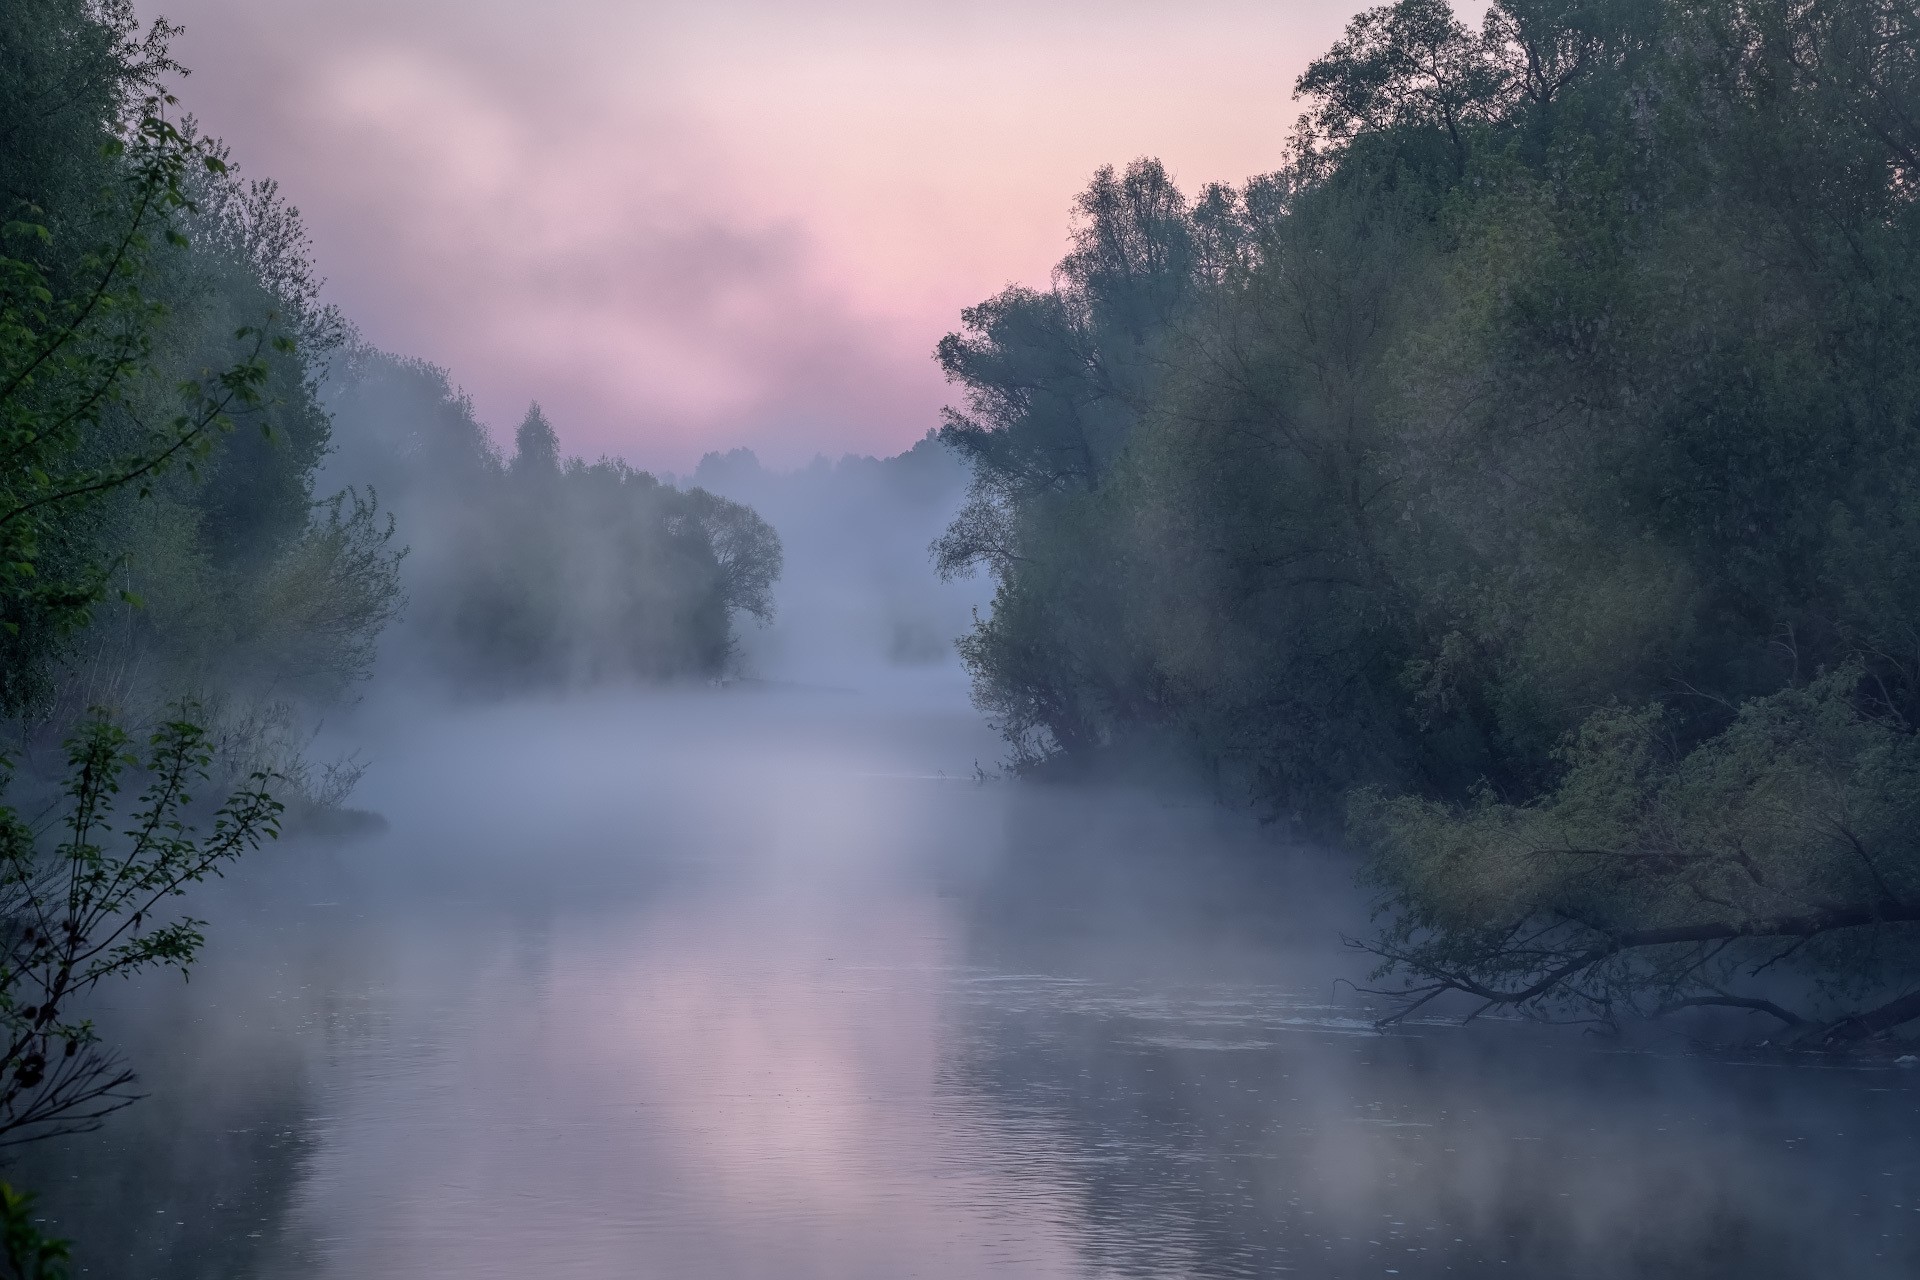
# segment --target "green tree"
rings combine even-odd
[[[1446,0],[1401,0],[1395,4],[1366,10],[1351,21],[1343,38],[1299,78],[1296,93],[1313,101],[1303,121],[1303,143],[1309,152],[1346,146],[1359,137],[1436,131],[1444,136],[1457,170],[1464,171],[1470,152],[1470,130],[1497,117],[1511,89],[1511,80],[1496,49],[1507,24],[1497,22],[1478,34],[1465,27]],[[1560,79],[1559,68],[1541,67],[1533,78],[1541,88]]]
[[[1865,671],[1857,663],[1796,689],[1745,703],[1729,728],[1684,754],[1675,751],[1658,707],[1597,713],[1562,750],[1566,773],[1550,791],[1524,806],[1482,797],[1463,811],[1415,797],[1358,797],[1355,829],[1377,851],[1371,872],[1397,910],[1394,926],[1372,949],[1385,961],[1382,972],[1408,975],[1400,1016],[1447,992],[1472,997],[1479,1007],[1603,1021],[1712,1005],[1763,1012],[1807,1042],[1835,1044],[1865,1038],[1920,1017],[1920,997],[1906,989],[1920,955],[1920,739],[1900,720],[1861,710],[1857,692]]]
[[[204,941],[199,922],[173,913],[173,898],[278,832],[282,806],[265,789],[271,778],[258,773],[215,813],[204,836],[191,823],[195,791],[208,777],[214,756],[189,706],[153,732],[143,758],[131,752],[128,733],[100,715],[90,719],[68,742],[63,804],[52,839],[20,818],[12,808],[0,808],[0,1070],[0,1145],[84,1129],[133,1100],[133,1076],[101,1042],[91,1022],[74,1011],[77,1000],[102,982],[161,966],[186,971]],[[130,805],[119,797],[130,769],[145,785]]]
[[[146,290],[155,239],[185,243],[171,219],[188,206],[183,183],[192,165],[217,170],[223,163],[160,116],[154,102],[127,151],[130,215],[115,239],[80,256],[73,291],[56,293],[57,274],[34,255],[37,247],[53,245],[52,231],[42,224],[14,220],[3,229],[10,253],[0,257],[0,450],[7,464],[0,476],[0,623],[8,658],[0,684],[0,709],[19,712],[42,687],[59,640],[83,623],[108,589],[102,563],[86,538],[88,518],[114,493],[131,488],[145,492],[175,465],[194,466],[207,457],[217,436],[233,429],[233,413],[259,404],[268,370],[262,354],[272,343],[289,348],[291,340],[244,327],[235,336],[246,348],[238,362],[221,371],[175,384],[172,409],[155,421],[133,399],[141,380],[154,376],[153,347],[168,312]]]
[[[1298,83],[1306,106],[1295,160],[1284,172],[1183,200],[1146,164],[1098,175],[1079,208],[1075,247],[1047,290],[1011,291],[967,312],[938,354],[964,398],[944,437],[973,464],[975,497],[934,550],[943,573],[985,565],[997,578],[994,610],[962,644],[977,694],[1022,763],[1089,766],[1171,747],[1233,797],[1369,852],[1394,911],[1426,932],[1389,943],[1412,972],[1433,974],[1448,946],[1479,947],[1475,983],[1511,995],[1489,979],[1560,899],[1504,871],[1484,826],[1553,808],[1576,777],[1573,747],[1633,708],[1652,708],[1666,761],[1772,762],[1767,787],[1812,822],[1788,741],[1739,728],[1818,692],[1890,752],[1920,721],[1920,647],[1909,618],[1920,549],[1920,209],[1912,182],[1919,37],[1911,10],[1879,0],[1503,0],[1471,31],[1444,4],[1407,0],[1363,13]],[[1911,976],[1827,938],[1771,964],[1765,981],[1857,984],[1797,1006],[1808,1025],[1836,1026]],[[1680,913],[1650,858],[1611,858],[1612,907],[1588,915],[1628,938],[1643,898]],[[1617,1009],[1663,1007],[1661,970],[1630,945],[1597,992]],[[1490,885],[1484,937],[1443,904],[1452,883]],[[1856,934],[1898,957],[1903,926],[1889,898]],[[1754,928],[1807,915],[1785,900],[1741,911]],[[1346,823],[1356,792],[1393,820]],[[1906,784],[1862,766],[1855,795]],[[1579,773],[1581,794],[1626,783],[1615,773]],[[1895,871],[1910,854],[1892,840],[1874,858]],[[1808,851],[1795,866],[1810,876],[1832,859]],[[1569,923],[1570,956],[1595,944]]]

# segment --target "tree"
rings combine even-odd
[[[1384,960],[1382,974],[1405,974],[1398,1018],[1444,993],[1461,993],[1487,1008],[1602,1021],[1716,1005],[1767,1013],[1802,1042],[1832,1044],[1864,1039],[1920,1017],[1920,999],[1909,987],[1920,951],[1920,742],[1906,724],[1885,712],[1862,712],[1855,696],[1866,672],[1856,663],[1802,687],[1748,703],[1724,732],[1682,755],[1664,735],[1660,708],[1599,712],[1563,749],[1567,774],[1551,792],[1523,806],[1483,798],[1462,809],[1409,797],[1363,796],[1356,801],[1356,832],[1376,851],[1371,873],[1397,912],[1386,937],[1366,946]]]
[[[331,380],[327,398],[334,411],[338,480],[378,484],[410,536],[409,559],[395,580],[411,600],[401,653],[422,663],[426,672],[468,692],[583,686],[626,680],[667,680],[718,675],[735,657],[734,631],[746,617],[769,621],[783,556],[777,534],[754,511],[701,490],[675,488],[616,459],[561,458],[554,425],[536,405],[521,422],[512,459],[503,463],[445,371],[363,349],[350,350]],[[373,526],[361,520],[342,527],[365,562]],[[370,560],[348,577],[372,587]],[[349,599],[372,603],[377,596],[365,589]]]
[[[1380,136],[1431,129],[1445,134],[1457,170],[1464,171],[1469,149],[1468,130],[1496,116],[1511,80],[1494,55],[1492,38],[1476,34],[1461,23],[1446,0],[1400,0],[1395,4],[1366,10],[1349,22],[1345,36],[1299,78],[1295,92],[1314,101],[1302,121],[1303,143],[1309,151],[1342,146],[1365,134]]]
[[[229,643],[251,626],[252,658],[270,631],[325,697],[365,672],[373,634],[396,607],[391,519],[381,528],[370,498],[347,492],[315,512],[311,477],[327,445],[327,423],[316,402],[318,357],[342,338],[338,317],[319,303],[297,216],[270,184],[237,185],[220,146],[171,121],[169,24],[141,28],[127,0],[23,0],[0,9],[0,409],[0,710],[13,734],[48,736],[74,721],[72,695],[89,681],[70,666],[87,626],[114,586],[134,610],[133,575],[161,579],[164,606],[113,631],[150,639],[198,608]],[[279,831],[281,774],[259,768],[215,811],[196,800],[235,726],[210,733],[199,704],[178,702],[138,753],[113,714],[94,708],[70,731],[64,779],[41,778],[0,756],[0,1146],[86,1128],[131,1100],[134,1077],[84,1017],[85,996],[107,980],[167,966],[186,972],[203,942],[199,922],[178,912],[174,898]],[[22,1279],[64,1276],[68,1249],[33,1226],[26,1197],[0,1186],[0,1266]],[[195,660],[231,680],[244,643]],[[127,666],[207,638],[177,629]],[[229,438],[242,415],[261,427],[244,445]],[[232,751],[218,765],[234,776]]]
[[[151,102],[128,154],[131,214],[115,239],[79,257],[79,281],[70,293],[56,293],[57,276],[33,256],[36,247],[53,244],[52,232],[42,224],[15,220],[3,228],[10,254],[0,255],[0,458],[0,624],[9,658],[0,681],[0,708],[18,712],[36,693],[57,640],[83,623],[107,590],[101,563],[79,547],[62,573],[46,573],[49,549],[70,538],[77,516],[130,486],[147,493],[157,478],[179,463],[191,467],[207,457],[216,437],[233,429],[233,413],[259,405],[268,368],[262,355],[270,346],[290,352],[292,340],[247,327],[235,336],[249,347],[240,362],[214,375],[177,384],[175,410],[162,421],[149,421],[131,396],[142,379],[154,375],[153,345],[168,311],[145,291],[154,237],[185,244],[171,219],[188,206],[183,184],[191,166],[218,171],[223,162],[159,115],[160,102]],[[109,417],[128,430],[108,432]]]
[[[962,331],[943,337],[935,351],[946,377],[966,391],[967,412],[949,411],[940,439],[975,463],[976,496],[984,502],[1096,488],[1119,455],[1163,368],[1169,328],[1189,298],[1200,265],[1186,199],[1157,160],[1139,160],[1118,177],[1110,166],[1100,169],[1075,204],[1074,250],[1060,263],[1054,288],[1045,293],[1016,286],[962,313]],[[968,557],[958,546],[947,558],[959,564]]]
[[[719,575],[719,596],[727,609],[747,613],[763,625],[772,622],[774,611],[772,589],[783,568],[783,551],[777,534],[769,523],[748,507],[697,488],[686,493],[686,504],[712,549]]]
[[[147,102],[164,95],[163,80],[184,72],[168,49],[179,28],[161,19],[143,28],[130,0],[10,0],[0,13],[0,121],[0,218],[49,222],[62,240],[85,241],[90,237],[100,191],[117,181],[112,145],[135,131]]]
[[[1022,764],[1120,759],[1144,742],[1179,752],[1230,797],[1370,852],[1392,921],[1379,952],[1423,994],[1465,990],[1506,1009],[1591,1016],[1766,999],[1827,1042],[1895,1023],[1920,960],[1909,947],[1904,761],[1920,721],[1920,647],[1910,618],[1920,567],[1920,209],[1911,175],[1920,90],[1913,14],[1884,0],[1501,0],[1474,33],[1440,0],[1409,0],[1363,13],[1298,83],[1308,109],[1290,168],[1184,203],[1148,165],[1095,175],[1052,289],[1007,292],[966,312],[938,354],[965,397],[945,435],[973,464],[974,498],[935,549],[943,573],[987,563],[999,579],[993,611],[962,644],[976,693]],[[1725,842],[1775,846],[1756,886]],[[1754,780],[1695,804],[1716,769]],[[1579,817],[1604,801],[1618,810],[1607,832]],[[1858,880],[1870,861],[1890,890]]]
[[[270,776],[258,773],[216,812],[204,837],[191,824],[195,790],[207,777],[214,756],[186,707],[152,733],[144,759],[131,754],[127,732],[98,714],[68,740],[64,803],[53,840],[6,808],[0,808],[0,1045],[0,1145],[83,1130],[131,1101],[132,1074],[100,1042],[91,1022],[75,1013],[74,1003],[101,982],[162,966],[186,971],[203,943],[198,920],[170,915],[171,899],[277,833],[282,806],[265,789]],[[123,777],[134,768],[146,784],[130,808],[119,799]]]
[[[535,478],[557,476],[560,466],[560,452],[557,434],[537,402],[532,404],[515,433],[515,449],[509,465],[510,472],[518,477]]]

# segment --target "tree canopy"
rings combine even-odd
[[[1889,0],[1502,0],[1474,31],[1441,0],[1405,0],[1364,12],[1297,83],[1305,108],[1286,169],[1188,197],[1152,159],[1099,173],[1076,208],[1074,246],[1048,290],[1012,289],[968,311],[937,354],[963,398],[944,435],[974,466],[974,500],[935,550],[945,572],[984,565],[997,576],[995,609],[962,644],[980,702],[1034,768],[1176,749],[1220,787],[1285,822],[1374,851],[1376,885],[1403,927],[1378,946],[1416,984],[1457,977],[1508,999],[1602,936],[1623,940],[1619,972],[1665,957],[1623,987],[1560,978],[1519,1002],[1544,1011],[1562,994],[1588,1014],[1635,986],[1674,1001],[1745,998],[1727,969],[1741,945],[1691,969],[1653,940],[1680,926],[1759,937],[1765,921],[1824,919],[1821,931],[1904,938],[1912,852],[1889,825],[1865,830],[1849,816],[1871,790],[1897,809],[1900,755],[1920,712],[1920,638],[1910,618],[1920,554],[1920,215],[1912,176],[1920,126],[1920,16]],[[1868,852],[1815,839],[1777,843],[1767,900],[1715,914],[1681,882],[1705,865],[1653,852],[1655,829],[1726,850],[1730,829],[1709,803],[1673,809],[1703,775],[1749,766],[1774,779],[1737,803],[1787,805],[1781,831],[1847,830]],[[1805,945],[1746,981],[1796,980],[1807,1026],[1848,1009]],[[1638,782],[1583,743],[1615,740],[1631,725],[1657,765]],[[1568,798],[1606,790],[1624,814],[1608,839],[1580,831]],[[1818,723],[1837,735],[1819,786],[1785,755]],[[1559,918],[1568,950],[1523,982],[1529,933]],[[1596,875],[1608,884],[1606,909],[1556,916]],[[1887,894],[1836,887],[1865,857],[1886,878]],[[1874,969],[1883,990],[1915,975]]]

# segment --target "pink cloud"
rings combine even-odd
[[[306,216],[332,295],[374,342],[448,365],[498,431],[536,397],[551,410],[568,449],[683,470],[704,450],[746,443],[785,463],[819,452],[898,450],[933,426],[947,395],[929,352],[963,307],[1014,280],[1041,282],[1064,245],[1068,202],[1096,165],[1157,153],[1187,182],[1241,178],[1279,164],[1292,115],[1291,80],[1345,23],[1351,0],[1282,6],[1239,0],[1162,4],[755,3],[751,0],[639,5],[573,0],[541,5],[433,0],[284,0],[269,7],[224,0],[176,0],[159,8],[188,27],[179,52],[196,71],[181,95],[252,173],[273,175]]]

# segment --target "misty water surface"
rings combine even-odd
[[[212,941],[190,984],[163,978],[120,991],[102,1024],[128,1048],[152,1095],[94,1136],[28,1153],[50,1220],[80,1240],[86,1274],[134,1277],[502,1277],[1435,1276],[1905,1276],[1920,1271],[1920,1118],[1913,1072],[1743,1063],[1513,1026],[1417,1026],[1378,1035],[1339,978],[1365,970],[1338,940],[1366,923],[1344,862],[1288,849],[1241,817],[1141,796],[976,782],[999,751],[956,683],[930,680],[861,690],[739,689],[428,715],[373,705],[362,727],[382,745],[359,801],[388,815],[390,831],[360,844],[292,842],[259,856],[203,900]]]

